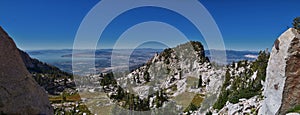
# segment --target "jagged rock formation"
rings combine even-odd
[[[179,45],[176,47],[166,49],[160,53],[158,53],[143,66],[137,68],[130,72],[123,74],[117,72],[91,76],[91,79],[97,79],[95,81],[99,81],[103,91],[107,93],[111,99],[126,110],[143,111],[147,111],[156,114],[174,114],[191,112],[199,109],[200,112],[205,112],[215,101],[221,85],[223,81],[221,77],[225,74],[223,70],[210,63],[209,59],[205,56],[203,47],[201,43],[192,41],[184,44]],[[112,113],[119,114],[123,112],[117,110]],[[94,89],[82,89],[83,90],[90,91]],[[91,99],[86,102],[92,101]]]
[[[300,104],[300,47],[300,35],[295,29],[291,28],[284,32],[278,39],[278,44],[273,47],[270,57],[267,69],[267,74],[264,92],[263,91],[265,99],[262,104],[262,108],[260,109],[259,114],[284,114],[290,109]]]
[[[13,41],[4,30],[0,26],[0,74],[0,113],[3,114],[45,114],[50,115],[54,113],[48,99],[48,97],[44,90],[36,83],[27,70],[20,56],[18,49]]]
[[[160,53],[155,55],[146,65],[139,68],[134,71],[128,75],[128,79],[136,79],[137,86],[133,89],[137,94],[145,98],[147,95],[151,95],[151,90],[157,91],[159,89],[167,89],[166,92],[168,97],[175,98],[188,93],[201,94],[209,96],[214,95],[208,93],[214,93],[218,92],[220,84],[222,83],[221,76],[225,73],[221,70],[216,70],[210,63],[209,59],[205,56],[203,47],[201,43],[192,41],[184,44],[179,45],[174,48],[169,48]],[[209,100],[204,100],[202,104],[202,111],[206,110],[216,99],[211,99]],[[141,85],[148,81],[153,85],[147,86]],[[184,109],[189,110],[184,107],[189,106],[190,105],[181,105]],[[128,83],[124,83],[123,87],[126,87]],[[194,106],[199,107],[199,103]],[[192,100],[186,99],[188,101],[192,102]],[[146,79],[150,76],[149,80]],[[123,79],[119,81],[124,81]],[[154,107],[156,105],[151,105]]]

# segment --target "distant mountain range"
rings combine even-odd
[[[66,72],[72,72],[72,50],[70,49],[64,49],[60,50],[29,50],[27,51],[30,56],[37,59],[55,66]],[[127,54],[132,50],[128,49],[119,49],[115,50],[109,49],[99,49],[94,52],[93,50],[78,50],[79,53],[75,54],[75,57],[81,61],[78,61],[82,64],[83,64],[88,60],[92,59],[93,58],[92,53],[95,53],[96,66],[98,71],[101,72],[105,72],[109,68],[111,64],[110,65],[111,60],[110,60],[112,52],[113,51],[119,55]],[[133,68],[139,67],[141,65],[147,62],[155,53],[159,53],[163,51],[163,49],[162,49],[141,48],[143,49],[134,49],[130,57],[130,66]],[[227,58],[227,63],[229,63],[236,62],[242,60],[248,60],[252,61],[255,60],[259,52],[255,51],[244,51],[226,50]],[[205,50],[205,52],[206,56],[210,58],[210,52],[209,50]],[[81,73],[84,73],[89,70],[83,67]],[[210,50],[217,53],[222,51],[221,50]]]

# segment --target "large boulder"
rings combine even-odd
[[[267,73],[264,91],[263,94],[265,99],[260,110],[259,109],[259,114],[268,115],[280,114],[284,114],[290,109],[300,104],[300,36],[296,29],[290,28],[285,32],[275,41],[274,46],[271,53],[267,69]]]
[[[20,56],[20,54],[14,42],[0,26],[0,114],[20,114],[24,115],[39,114],[45,114],[49,115],[53,114],[53,110],[49,102],[48,97],[46,93],[34,80],[30,74],[27,70]]]

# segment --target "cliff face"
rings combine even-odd
[[[27,70],[21,58],[18,50],[14,42],[0,26],[0,85],[0,112],[6,114],[53,114],[53,111],[48,99],[48,97],[44,90],[36,83]]]
[[[281,35],[276,41],[272,50],[269,61],[267,69],[267,73],[265,87],[263,94],[265,98],[264,102],[262,103],[262,107],[259,112],[259,114],[284,114],[290,109],[300,104],[300,65],[300,36],[295,29],[291,28]]]

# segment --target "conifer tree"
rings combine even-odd
[[[300,17],[296,17],[293,21],[293,28],[297,29],[299,33],[300,31]]]
[[[202,75],[200,75],[199,78],[198,84],[198,88],[202,87]]]

